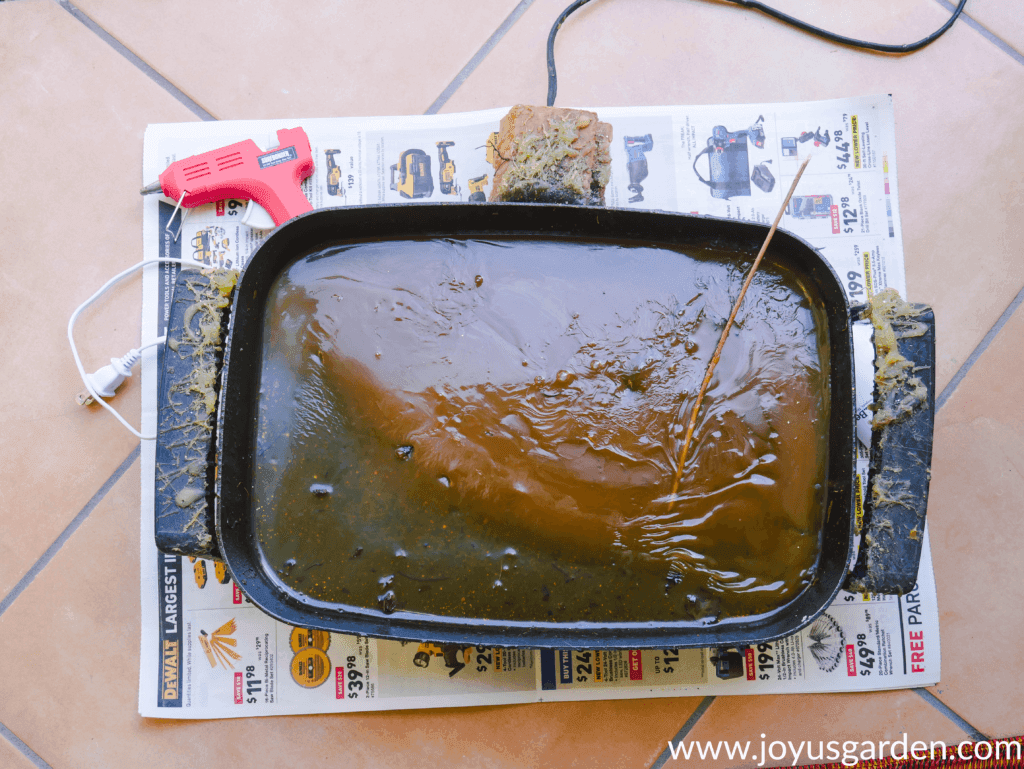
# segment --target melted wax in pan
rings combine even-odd
[[[322,601],[386,613],[404,611],[468,618],[552,622],[713,621],[773,611],[795,598],[812,579],[820,551],[828,436],[828,367],[823,315],[797,276],[767,260],[752,283],[706,397],[677,498],[668,505],[676,461],[697,389],[750,261],[709,249],[694,255],[659,248],[536,241],[419,241],[357,244],[325,251],[297,261],[279,276],[266,309],[254,490],[256,535],[268,563],[288,589]]]

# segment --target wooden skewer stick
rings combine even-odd
[[[714,371],[719,360],[727,338],[748,288],[773,237],[801,177],[811,158],[809,155],[804,161],[797,172],[789,190],[760,250],[752,265],[733,307],[714,353],[710,360],[691,415],[678,461],[669,502],[668,511],[672,510],[696,425],[700,408]]]

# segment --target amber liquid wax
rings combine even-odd
[[[813,577],[821,548],[828,441],[828,351],[821,303],[795,274],[767,259],[755,277],[711,381],[677,496],[669,497],[686,424],[696,393],[750,262],[749,256],[707,248],[684,252],[635,244],[437,240],[365,243],[332,248],[297,260],[279,276],[266,306],[254,476],[254,526],[262,557],[288,590],[318,601],[370,612],[402,612],[520,622],[709,622],[775,611],[797,597]]]

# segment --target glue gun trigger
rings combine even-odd
[[[254,229],[273,229],[276,225],[268,212],[253,200],[249,200],[240,222]]]

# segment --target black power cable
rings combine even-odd
[[[827,31],[791,16],[755,0],[725,0],[750,9],[756,10],[809,33],[843,45],[886,53],[903,54],[914,52],[928,45],[948,30],[954,23],[965,7],[967,0],[961,0],[951,16],[943,26],[928,36],[916,42],[907,44],[882,44],[859,40]],[[557,77],[554,60],[554,42],[557,33],[568,16],[591,0],[576,0],[558,16],[550,31],[547,43],[548,93],[546,106],[553,106],[557,91]]]

